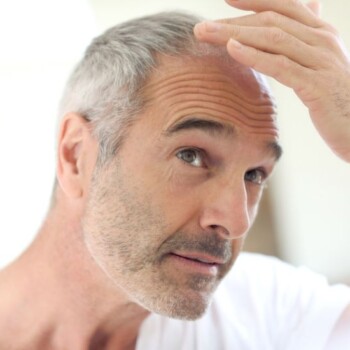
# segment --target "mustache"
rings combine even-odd
[[[177,232],[166,240],[163,243],[160,248],[161,254],[163,256],[172,252],[173,251],[183,251],[198,252],[206,254],[217,258],[227,263],[232,257],[232,248],[231,241],[223,239],[215,232],[204,232],[196,235],[190,234],[183,232]]]

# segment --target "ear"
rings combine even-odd
[[[65,115],[61,123],[58,141],[58,153],[57,176],[61,188],[66,195],[71,198],[79,198],[83,196],[87,189],[96,162],[98,146],[96,141],[91,134],[91,125],[87,120],[78,114],[74,113],[70,113]]]

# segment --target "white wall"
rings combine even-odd
[[[333,281],[350,281],[350,165],[336,158],[323,142],[317,133],[308,117],[307,110],[290,90],[273,82],[274,91],[278,102],[283,145],[285,152],[274,178],[274,184],[275,210],[281,251],[285,259],[295,264],[305,264],[317,271],[324,273]],[[347,47],[350,48],[350,2],[343,0],[322,0],[323,6],[322,17],[337,27],[341,34]]]
[[[290,91],[279,86],[275,93],[280,103],[279,111],[283,145],[285,151],[274,177],[273,188],[275,215],[277,222],[279,242],[282,255],[286,260],[296,264],[304,264],[327,275],[334,281],[350,281],[350,256],[349,252],[350,244],[350,187],[349,183],[350,175],[350,165],[336,158],[325,145],[314,129],[303,106],[294,95],[290,96]]]
[[[64,0],[56,1],[34,0],[12,0],[0,2],[0,171],[0,266],[4,265],[15,257],[29,244],[38,229],[45,214],[53,182],[55,165],[55,138],[57,105],[66,79],[74,63],[81,55],[85,47],[96,32],[95,20],[90,7],[84,0]]]
[[[150,0],[146,1],[134,0],[123,1],[101,0],[90,0],[93,17],[85,0],[62,0],[58,2],[48,2],[43,0],[21,1],[0,3],[0,42],[2,46],[0,58],[0,158],[1,162],[0,181],[0,266],[4,265],[20,253],[35,235],[47,208],[54,174],[54,142],[56,109],[63,85],[68,73],[86,45],[88,39],[97,33],[93,16],[96,20],[99,31],[115,23],[143,14],[172,9],[183,9],[209,18],[226,17],[239,14],[236,10],[231,9],[221,0]],[[336,280],[344,279],[350,275],[350,254],[346,253],[350,245],[350,187],[349,183],[350,167],[333,156],[323,144],[308,120],[307,111],[289,90],[273,83],[279,104],[280,120],[285,154],[271,185],[274,193],[277,223],[281,249],[286,259],[296,264],[306,264]],[[324,0],[323,17],[336,24],[344,36],[348,47],[350,47],[350,24],[346,22],[350,13],[350,2]]]

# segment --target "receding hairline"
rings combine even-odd
[[[218,46],[198,41],[195,36],[193,30],[195,24],[204,19],[199,16],[181,11],[171,11],[158,13],[129,20],[111,27],[94,39],[87,48],[83,57],[73,72],[61,105],[61,117],[68,112],[72,111],[81,114],[92,123],[94,133],[100,144],[99,160],[104,161],[113,156],[122,143],[124,133],[146,106],[143,96],[147,89],[147,84],[157,72],[161,72],[164,62],[169,59],[180,64],[189,60],[205,60],[212,59],[219,60],[219,64],[233,69],[239,74],[244,74],[249,70],[229,56],[225,46]],[[116,134],[112,130],[120,130]]]

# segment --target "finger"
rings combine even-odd
[[[318,28],[321,24],[320,19],[313,12],[310,8],[305,5],[299,0],[226,0],[227,3],[236,8],[244,10],[250,10],[255,12],[272,11],[279,13],[295,20],[308,26]]]
[[[261,27],[245,27],[234,25],[228,25],[223,23],[211,22],[204,22],[203,24],[206,28],[206,41],[213,44],[226,45],[230,38],[232,38],[246,46],[253,47],[261,51],[282,55],[306,67],[316,68],[322,65],[319,59],[320,54],[318,49],[303,42],[291,35],[276,27],[271,27],[267,28]]]
[[[271,11],[262,12],[260,13],[233,18],[221,19],[214,22],[217,22],[232,25],[258,27],[276,27],[306,43],[315,46],[319,44],[320,38],[318,30],[307,26],[287,17]],[[200,40],[205,40],[206,32],[206,27],[199,24],[195,26],[195,33]]]
[[[287,58],[284,56],[264,52],[248,46],[243,45],[237,41],[230,39],[227,44],[227,48],[229,55],[238,62],[259,72],[275,79],[284,85],[291,87],[298,94],[302,94],[302,91],[306,89],[306,82],[312,82],[313,80],[312,74],[313,70],[303,67]]]
[[[306,4],[306,5],[317,17],[321,17],[322,5],[320,2],[316,1],[312,1]]]

